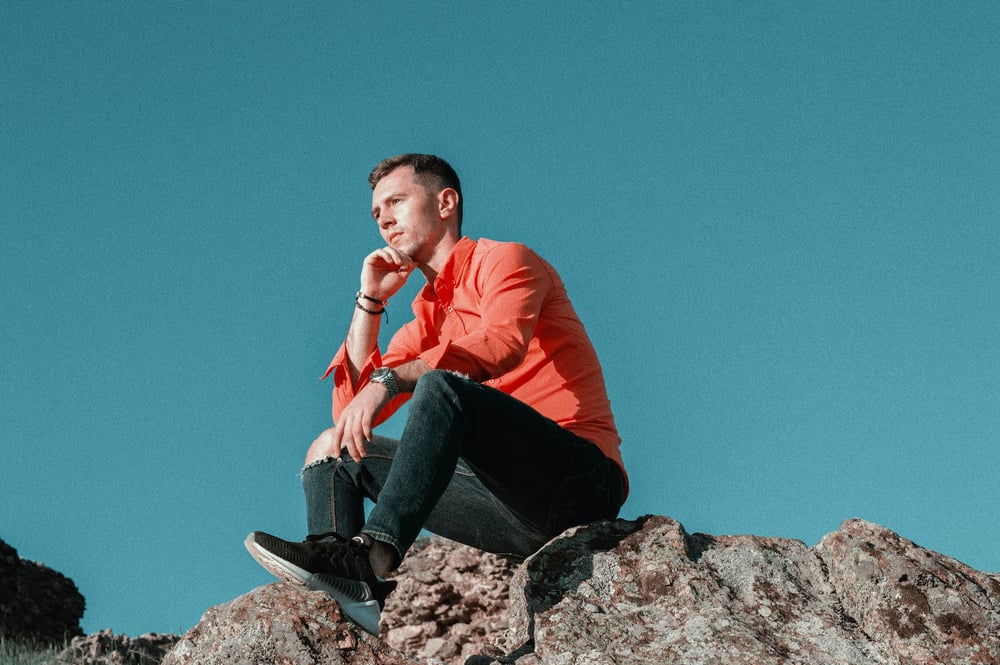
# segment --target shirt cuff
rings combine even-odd
[[[345,342],[340,348],[329,365],[321,380],[325,379],[332,374],[334,382],[333,391],[333,409],[335,418],[356,394],[356,387],[351,383]],[[371,371],[382,364],[381,352],[376,348],[365,360],[360,368],[358,388],[364,385]]]
[[[346,344],[347,343],[343,343],[333,358],[325,372],[319,379],[324,380],[333,374],[338,370],[343,370],[345,378],[347,375],[348,366]],[[379,349],[375,348],[362,365],[360,375],[364,376],[375,368],[381,366],[382,361]],[[338,377],[336,373],[334,377],[336,383]]]

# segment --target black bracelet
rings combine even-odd
[[[375,303],[380,306],[384,309],[388,301],[384,301],[364,294],[360,289],[356,295],[356,300],[362,298],[371,302]]]
[[[368,314],[377,316],[384,314],[386,323],[388,323],[388,316],[385,302],[365,295],[360,292],[356,295],[355,302],[356,308]],[[382,308],[381,310],[372,310],[365,307],[359,302],[361,298],[380,304]]]

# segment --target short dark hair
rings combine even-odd
[[[449,188],[453,189],[460,195],[456,211],[459,228],[461,228],[463,208],[463,199],[459,177],[455,171],[448,162],[437,156],[429,154],[407,153],[385,159],[378,163],[371,172],[368,179],[370,185],[373,191],[380,180],[399,167],[406,166],[412,167],[417,177],[423,180],[434,178],[434,184],[442,189]]]

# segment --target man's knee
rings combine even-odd
[[[303,473],[314,470],[337,461],[337,458],[330,456],[313,460],[306,459],[301,471]]]

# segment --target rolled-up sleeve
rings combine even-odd
[[[377,346],[364,361],[359,369],[359,379],[356,385],[352,383],[349,369],[346,340],[339,348],[321,379],[326,379],[332,375],[333,379],[332,400],[332,409],[333,419],[336,423],[340,414],[361,388],[366,385],[373,370],[384,365],[393,366],[418,357],[419,345],[412,346],[415,324],[411,322],[400,329],[393,338],[384,357]],[[409,398],[409,394],[404,394],[397,397],[384,408],[374,424],[381,423],[394,413]]]
[[[346,406],[354,397],[359,389],[364,386],[367,382],[372,370],[382,365],[382,361],[379,349],[375,348],[365,361],[360,369],[360,377],[357,387],[352,383],[348,366],[346,341],[335,355],[322,379],[333,376],[332,407],[333,421],[337,422],[340,414]]]

